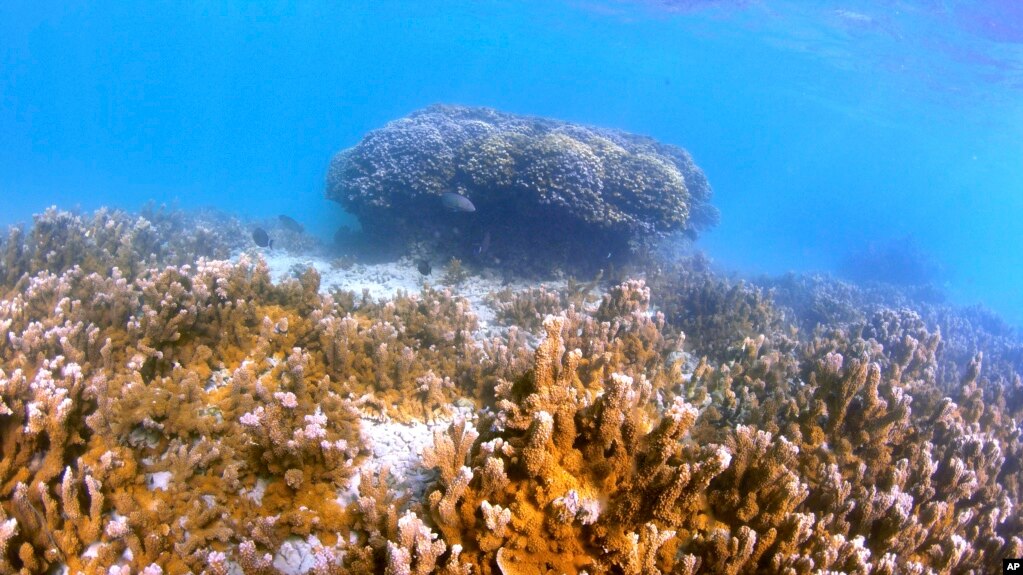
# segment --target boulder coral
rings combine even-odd
[[[589,261],[626,258],[630,250],[651,239],[674,231],[693,234],[717,222],[717,210],[710,204],[711,190],[706,178],[686,150],[633,134],[543,118],[515,115],[486,108],[435,105],[410,114],[366,135],[356,146],[337,153],[328,169],[326,195],[359,218],[365,232],[378,239],[407,244],[427,241],[433,248],[466,260],[500,260],[548,267],[580,267]],[[471,214],[446,212],[441,198],[444,193],[457,193],[469,199],[477,210]]]

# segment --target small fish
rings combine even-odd
[[[421,259],[417,261],[417,269],[421,274],[426,276],[430,275],[432,271],[432,267],[428,259]]]
[[[440,195],[443,207],[447,210],[453,212],[466,212],[470,213],[476,211],[474,204],[466,197],[458,193],[452,192],[446,192]]]
[[[273,240],[270,238],[268,233],[264,229],[257,227],[252,231],[252,238],[258,247],[265,248],[272,248]]]
[[[477,248],[477,255],[482,255],[487,253],[489,249],[491,238],[490,231],[485,231],[481,244]]]
[[[304,226],[294,219],[286,215],[279,215],[278,218],[280,225],[287,230],[299,234],[304,232]]]

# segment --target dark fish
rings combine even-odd
[[[278,217],[280,225],[287,230],[299,234],[304,232],[304,226],[294,219],[286,215],[279,215]]]
[[[264,229],[257,227],[252,231],[252,238],[256,245],[262,248],[272,248],[273,241]]]
[[[430,275],[432,271],[432,267],[430,263],[427,259],[421,259],[417,261],[417,268],[419,272],[423,275]]]
[[[442,204],[446,210],[454,212],[475,212],[476,209],[472,202],[466,197],[460,194],[453,192],[446,192],[440,195]]]

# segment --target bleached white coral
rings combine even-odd
[[[497,537],[504,537],[507,531],[507,526],[512,517],[511,510],[497,505],[491,505],[488,501],[484,500],[481,504],[480,508],[483,514],[485,524],[490,531]]]
[[[584,525],[593,524],[599,518],[601,511],[600,502],[594,498],[580,496],[577,490],[572,489],[563,496],[555,499],[552,504],[559,521],[567,523],[577,520]]]

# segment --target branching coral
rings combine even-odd
[[[41,274],[31,279],[25,290],[0,305],[11,344],[4,347],[0,393],[10,412],[3,421],[4,450],[0,478],[5,492],[16,494],[10,511],[18,521],[19,560],[23,567],[64,562],[75,571],[113,565],[124,550],[131,550],[133,568],[140,569],[155,561],[170,569],[201,565],[208,545],[235,540],[247,514],[281,514],[280,533],[337,528],[338,505],[316,501],[316,494],[345,483],[360,449],[358,420],[344,389],[324,375],[322,359],[291,346],[315,325],[299,316],[301,307],[330,308],[315,291],[304,300],[292,285],[271,286],[264,265],[243,260],[237,264],[207,262],[144,273],[130,283],[116,275],[108,280],[73,267],[60,276]],[[286,486],[297,487],[295,471],[300,469],[305,507],[292,510]],[[268,484],[260,502],[246,495],[259,481]],[[272,318],[292,318],[290,331],[274,331]],[[80,554],[89,544],[100,545],[90,558]]]
[[[508,289],[492,294],[490,304],[494,307],[498,321],[504,324],[511,325],[533,332],[539,330],[545,317],[549,315],[558,315],[569,306],[567,300],[560,291],[551,289],[541,285],[541,286],[518,292]]]
[[[182,212],[149,208],[140,216],[133,217],[121,211],[99,210],[89,217],[51,208],[34,218],[34,222],[27,235],[19,228],[12,228],[7,238],[0,246],[3,255],[0,259],[0,286],[10,287],[25,274],[34,275],[44,271],[59,274],[75,266],[87,273],[96,272],[105,276],[115,269],[130,278],[154,265],[181,265],[194,262],[201,257],[224,258],[243,245],[248,235],[238,220],[207,211],[186,215]]]
[[[749,377],[767,363],[792,363],[764,346],[719,369],[721,376],[699,375],[698,386],[707,386],[706,396],[732,394],[732,422],[749,422],[770,427],[772,433],[741,426],[724,438],[734,455],[732,466],[711,482],[709,496],[717,518],[736,528],[751,527],[759,539],[774,537],[757,562],[789,566],[801,572],[809,565],[852,571],[893,569],[978,570],[994,564],[997,555],[986,555],[979,549],[1004,549],[1013,544],[1012,525],[1019,525],[999,512],[1010,495],[996,479],[1005,461],[993,436],[1013,436],[995,417],[984,428],[938,390],[934,379],[938,340],[915,321],[900,321],[886,312],[864,327],[832,331],[829,337],[813,339],[798,350],[800,376],[773,380],[773,386],[749,386]],[[977,361],[965,367],[964,388],[968,393],[980,367]],[[953,538],[953,524],[971,534],[969,544]],[[709,425],[701,437],[722,437],[720,429]],[[714,544],[740,558],[745,550]],[[719,417],[720,409],[706,409],[701,417]]]
[[[493,431],[481,432],[454,491],[439,483],[436,501],[452,501],[460,514],[434,512],[433,518],[446,537],[469,546],[462,552],[483,569],[495,563],[504,574],[548,568],[572,572],[692,572],[697,566],[717,572],[748,573],[765,570],[808,573],[817,567],[847,572],[983,570],[1019,545],[1019,518],[1003,510],[1015,508],[1014,482],[1004,481],[1005,454],[995,436],[1015,445],[1019,437],[994,415],[975,390],[981,364],[978,358],[964,368],[962,394],[976,407],[964,411],[934,388],[939,340],[917,322],[876,316],[865,326],[834,330],[797,347],[783,334],[780,348],[763,335],[735,347],[727,364],[701,363],[689,378],[672,378],[673,345],[621,346],[623,338],[657,343],[659,324],[648,316],[649,293],[642,284],[625,284],[609,292],[596,313],[603,325],[575,311],[545,320],[547,338],[537,349],[531,374],[500,386]],[[665,393],[676,397],[660,416],[644,408]],[[599,354],[564,351],[578,340]],[[558,561],[566,553],[582,562],[572,566]],[[618,323],[627,329],[601,327]]]
[[[650,279],[651,286],[660,296],[660,308],[671,326],[685,333],[690,346],[698,355],[706,355],[716,361],[730,359],[729,354],[741,347],[745,338],[761,335],[771,336],[775,345],[783,345],[786,323],[783,311],[778,308],[764,289],[744,282],[731,282],[712,273],[696,258],[667,265]]]
[[[720,445],[700,449],[683,443],[699,412],[680,399],[664,418],[658,418],[645,408],[651,402],[651,382],[612,371],[615,353],[604,351],[605,359],[585,358],[580,350],[564,352],[562,334],[569,319],[549,316],[543,323],[548,336],[536,350],[533,370],[520,381],[501,385],[494,431],[481,434],[470,454],[468,467],[462,467],[453,481],[441,481],[430,498],[433,518],[447,540],[464,545],[463,555],[483,569],[495,560],[504,573],[532,572],[544,565],[571,573],[584,567],[590,572],[603,573],[618,569],[637,573],[655,563],[669,572],[675,560],[658,556],[658,550],[677,533],[665,525],[697,525],[704,508],[700,495],[711,479],[727,467],[730,456]],[[648,294],[642,284],[628,284],[611,293],[601,306],[608,318],[617,322],[646,312]],[[430,461],[449,477],[465,458],[436,458],[431,451]],[[456,427],[449,436],[438,436],[436,452],[452,453],[453,438],[465,437]],[[617,336],[598,347],[606,350],[618,348]],[[630,329],[615,330],[624,340],[634,336]],[[583,379],[602,390],[591,395]],[[618,351],[622,356],[631,357],[630,351]]]
[[[813,331],[775,306],[769,292],[722,281],[704,268],[657,274],[610,287],[595,306],[549,290],[495,297],[504,322],[523,322],[483,335],[467,300],[434,288],[382,300],[322,294],[318,273],[304,269],[292,280],[274,284],[265,263],[249,259],[116,267],[111,238],[80,242],[91,223],[54,212],[46,220],[69,251],[42,255],[16,232],[6,240],[4,276],[12,278],[0,309],[0,571],[27,575],[65,567],[75,573],[373,573],[749,573],[979,573],[996,569],[1002,557],[1023,554],[1021,413],[1023,392],[1011,334],[926,310],[875,306]],[[386,467],[361,465],[376,454],[362,437],[365,424],[397,422],[451,422],[418,457],[430,486],[402,492]],[[150,230],[98,219],[144,246]],[[543,340],[531,345],[527,328],[543,329]]]
[[[398,418],[446,410],[456,397],[521,370],[524,342],[516,337],[479,344],[472,339],[476,321],[463,300],[432,290],[379,303],[364,298],[357,306],[319,293],[319,276],[311,269],[292,281],[273,285],[265,263],[244,258],[236,263],[200,260],[190,265],[90,272],[76,265],[58,274],[41,272],[0,303],[0,323],[6,336],[0,342],[0,423],[3,451],[0,466],[4,520],[4,561],[15,570],[40,571],[61,563],[90,574],[110,568],[142,569],[154,564],[170,572],[194,571],[206,563],[210,547],[227,552],[217,565],[246,564],[256,570],[268,569],[263,556],[282,552],[288,536],[314,536],[328,543],[355,528],[336,498],[356,471],[355,462],[366,454],[359,431],[359,417],[394,389]],[[83,258],[111,261],[105,245],[69,241],[68,250],[32,265],[24,250],[17,265],[62,267]],[[97,238],[77,217],[55,213],[46,220],[67,237]],[[394,532],[368,516],[365,521],[382,529],[378,546],[367,540],[368,564],[378,565]],[[367,555],[349,548],[350,561],[323,563],[353,567]]]

